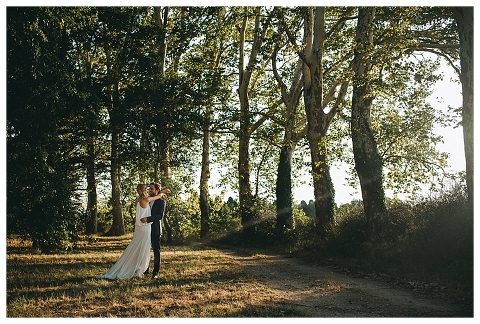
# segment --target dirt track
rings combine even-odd
[[[308,264],[293,258],[288,258],[281,256],[264,255],[246,256],[230,251],[223,251],[233,257],[244,266],[246,271],[260,282],[275,291],[275,298],[287,307],[296,309],[304,313],[306,317],[473,317],[473,307],[459,303],[453,303],[441,298],[427,298],[417,291],[372,279],[344,274],[327,267]]]

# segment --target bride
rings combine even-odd
[[[125,279],[135,277],[142,277],[144,271],[148,268],[150,261],[151,231],[151,223],[142,223],[140,219],[151,215],[149,202],[159,199],[165,199],[169,189],[161,190],[157,196],[148,196],[147,192],[148,188],[147,184],[139,184],[137,187],[138,196],[135,201],[136,209],[135,229],[133,237],[131,241],[115,264],[105,273],[97,276],[97,278],[112,279]]]

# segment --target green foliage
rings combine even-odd
[[[266,200],[260,199],[255,199],[254,206],[253,206],[255,215],[254,219],[255,235],[255,239],[244,243],[249,244],[259,244],[263,245],[270,246],[275,242],[276,236],[275,238],[276,216],[276,210],[275,205],[270,202]]]
[[[99,205],[97,218],[98,216],[98,232],[102,234],[107,233],[112,223],[113,216],[111,204],[106,204],[104,205]],[[126,229],[128,228],[126,225]]]
[[[198,139],[204,126],[211,130],[212,161],[224,172],[218,185],[228,189],[237,190],[239,175],[236,168],[238,155],[238,34],[235,30],[245,13],[241,7],[170,7],[164,30],[168,44],[166,56],[160,53],[159,34],[151,7],[8,7],[7,15],[7,232],[26,236],[35,235],[45,250],[62,249],[84,228],[85,214],[80,211],[86,173],[95,177],[88,185],[95,185],[100,193],[110,187],[106,177],[113,162],[119,162],[121,169],[121,200],[126,231],[133,231],[133,188],[140,179],[155,179],[168,165],[181,184],[175,194],[190,194],[186,201],[172,196],[169,200],[174,237],[183,240],[198,237],[199,213],[195,196],[187,191],[194,183],[200,148]],[[412,54],[423,41],[447,46],[456,41],[455,27],[445,8],[411,7],[385,7],[380,9],[376,33],[377,37],[375,80],[376,101],[372,121],[386,166],[387,187],[412,191],[445,166],[446,156],[433,147],[442,139],[431,133],[432,127],[439,124],[448,127],[449,120],[424,103],[424,99],[439,76],[435,74],[438,61]],[[270,66],[272,49],[279,45],[279,72],[287,85],[291,80],[302,38],[302,7],[252,8],[247,11],[260,10],[262,26],[270,12],[273,17],[257,59],[249,96],[250,104],[249,119],[253,130],[257,121],[265,120],[251,138],[250,161],[258,199],[254,207],[254,220],[261,241],[270,242],[278,233],[271,234],[272,204],[266,201],[272,199],[277,159],[276,149],[281,141],[281,133],[290,127],[284,107],[278,106],[279,89],[273,78]],[[356,7],[327,7],[326,12],[327,35],[323,62],[325,94],[337,80],[348,80],[355,32]],[[238,207],[214,198],[210,220],[213,237],[233,235],[239,226]],[[335,119],[329,132],[329,159],[336,155],[349,162],[348,114],[342,111],[342,119]],[[112,201],[100,199],[98,218],[99,231],[104,232],[112,222]],[[303,152],[294,152],[293,180],[309,162],[305,145]],[[452,45],[442,53],[455,65],[458,54]],[[294,119],[295,130],[304,118],[301,101]],[[250,52],[254,29],[249,25],[245,52]],[[120,141],[112,157],[112,133],[118,130]],[[302,207],[308,216],[313,217],[312,202]],[[288,30],[296,39],[298,46],[286,41]],[[115,84],[118,88],[117,102],[111,102]],[[303,224],[296,228],[288,234],[302,232]],[[344,107],[349,108],[348,95]]]
[[[291,229],[273,229],[274,233],[273,239],[268,243],[268,247],[272,247],[276,250],[282,250],[288,253],[291,253],[299,249],[301,250],[309,244],[313,244],[313,242],[317,241],[317,236],[315,232],[315,218],[306,215],[300,206],[293,206],[293,215],[295,227]],[[273,236],[264,234],[264,236]]]
[[[172,195],[167,201],[168,215],[169,221],[172,227],[174,239],[181,241],[188,239],[198,239],[200,232],[200,218],[199,197],[197,191],[191,191],[189,196],[185,201],[181,200],[179,196]]]
[[[354,257],[356,254],[360,244],[364,243],[367,239],[366,234],[366,220],[363,208],[363,202],[359,200],[355,200],[347,204],[340,206],[336,213],[336,222],[331,231],[327,240],[326,247],[327,253],[330,255],[336,255],[341,254],[350,257]]]
[[[84,230],[80,219],[80,213],[79,206],[75,204],[71,198],[71,192],[72,188],[67,177],[61,172],[54,172],[45,169],[45,164],[32,164],[33,170],[28,170],[21,179],[26,181],[19,184],[20,188],[15,191],[19,192],[9,202],[7,228],[9,233],[17,233],[26,238],[31,238],[34,247],[39,249],[43,253],[49,253],[65,251],[70,247],[70,242],[74,242],[76,236]]]
[[[316,217],[315,210],[315,205],[313,200],[310,200],[308,204],[304,201],[302,200],[300,204],[300,206],[305,215],[313,219]]]
[[[209,220],[210,232],[210,238],[214,240],[222,239],[231,235],[231,234],[240,232],[241,228],[241,222],[238,209],[238,202],[235,201],[230,197],[226,203],[222,201],[220,197],[216,197],[210,201],[210,212],[211,212]]]
[[[305,214],[299,206],[294,206],[293,211],[293,215],[295,227],[290,229],[288,228],[277,229],[276,224],[276,209],[274,204],[265,200],[259,200],[257,199],[254,204],[255,220],[254,224],[256,233],[254,240],[244,241],[241,230],[240,218],[238,214],[238,210],[228,207],[228,203],[224,205],[222,209],[232,212],[231,226],[230,230],[226,231],[224,236],[216,236],[214,241],[233,245],[251,246],[275,249],[279,247],[294,250],[300,240],[309,238],[313,241],[315,240],[314,227],[314,220]]]
[[[7,183],[7,226],[10,232],[15,232],[32,239],[34,246],[44,253],[66,250],[82,228],[79,224],[79,201],[75,191],[80,175],[75,159],[75,149],[79,144],[78,139],[72,135],[75,124],[77,110],[68,108],[74,87],[74,80],[69,72],[73,70],[72,63],[65,59],[71,44],[67,41],[66,30],[71,27],[69,23],[76,12],[61,8],[13,8],[8,9],[8,85],[7,140],[8,154],[7,161],[9,169]]]

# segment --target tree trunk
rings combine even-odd
[[[240,121],[239,144],[238,177],[239,175],[239,201],[244,240],[248,241],[254,239],[255,233],[253,207],[253,198],[251,193],[249,152],[250,128],[250,110],[248,96],[248,88],[252,71],[244,66],[245,58],[245,52],[246,32],[248,20],[248,8],[245,8],[242,25],[239,29],[240,36],[239,49],[239,60],[238,64],[239,74],[239,86],[238,90],[240,105]],[[256,46],[254,43],[252,51],[253,56],[250,57],[250,62],[254,61],[256,57]],[[256,26],[258,26],[259,19],[258,8],[256,17],[257,21]]]
[[[452,10],[457,23],[460,43],[460,53],[461,73],[460,78],[462,85],[462,96],[463,100],[462,107],[462,120],[464,143],[464,147],[466,162],[466,174],[468,201],[468,205],[473,215],[474,193],[474,110],[474,70],[473,61],[474,57],[473,32],[473,7],[454,7]]]
[[[371,127],[370,115],[372,102],[373,98],[368,84],[370,81],[368,75],[372,65],[368,60],[365,55],[373,44],[373,39],[372,26],[375,13],[375,8],[361,8],[359,12],[356,41],[357,43],[354,56],[354,66],[355,78],[353,90],[352,101],[351,129],[355,166],[360,182],[364,207],[367,223],[367,238],[373,239],[381,236],[384,225],[387,218],[387,213],[383,185],[383,163],[381,158],[378,153],[376,142]]]
[[[96,187],[97,185],[95,161],[96,163],[96,131],[95,129],[96,121],[95,122],[87,126],[87,132],[86,143],[87,147],[86,166],[87,190],[87,203],[85,231],[87,235],[97,234],[98,230],[98,215],[97,213],[98,209],[97,192]],[[90,55],[86,55],[87,59],[86,68],[88,72],[87,74],[89,86],[93,89],[94,87],[92,65],[92,61]],[[95,110],[91,105],[87,113],[91,116],[90,120],[97,120],[97,114],[93,111]]]
[[[261,118],[254,124],[250,121],[251,117],[250,112],[250,106],[248,94],[252,73],[258,60],[259,52],[266,37],[267,29],[271,22],[273,10],[268,16],[264,22],[263,26],[261,26],[261,7],[254,7],[255,26],[252,34],[253,38],[251,50],[248,56],[248,63],[245,67],[245,50],[247,25],[249,16],[248,7],[245,7],[242,25],[238,28],[240,36],[238,69],[239,73],[239,85],[238,90],[240,105],[239,158],[238,164],[239,188],[239,196],[240,210],[242,221],[244,239],[248,241],[254,239],[255,235],[255,224],[254,197],[252,196],[250,180],[250,163],[249,146],[251,134],[261,125],[265,119]]]
[[[158,72],[161,78],[162,83],[165,77],[165,62],[166,58],[167,46],[165,31],[164,27],[168,18],[168,7],[165,7],[164,12],[164,17],[162,14],[162,7],[154,7],[154,12],[155,24],[158,29],[158,35],[157,39],[159,48],[159,59]]]
[[[171,183],[172,176],[172,172],[170,164],[170,141],[166,137],[157,150],[159,153],[160,158],[159,158],[161,174],[164,178],[160,180],[158,173],[154,181],[159,182],[162,184],[162,188],[167,188],[166,184]],[[164,228],[164,233],[166,233],[167,241],[169,243],[173,242],[173,234],[172,227],[169,220],[169,214],[168,203],[163,220]],[[160,139],[161,134],[158,134]]]
[[[277,173],[276,190],[276,226],[279,230],[285,228],[290,229],[295,227],[294,221],[293,210],[292,183],[291,179],[292,163],[292,157],[297,143],[305,134],[306,128],[303,121],[301,129],[298,133],[295,125],[297,108],[298,104],[303,88],[301,79],[303,63],[301,59],[298,60],[290,88],[288,92],[286,86],[277,70],[277,51],[275,50],[272,61],[272,70],[281,90],[282,100],[286,108],[285,118],[286,118],[283,147],[281,148]]]
[[[201,214],[200,227],[200,238],[206,238],[209,233],[209,217],[210,213],[209,202],[209,195],[208,184],[210,177],[210,166],[209,162],[210,156],[210,132],[208,126],[206,126],[203,133],[202,160],[201,172],[200,183],[200,208]],[[208,116],[210,114],[207,112]]]
[[[93,136],[88,136],[87,143],[87,181],[87,199],[86,222],[86,235],[96,234],[98,230],[97,225],[97,198],[95,170],[95,145]]]
[[[114,126],[112,132],[111,165],[111,174],[112,194],[112,198],[111,202],[112,206],[113,220],[112,226],[106,234],[106,235],[111,236],[119,236],[125,234],[124,220],[122,207],[121,202],[121,191],[120,187],[121,163],[119,157],[119,151],[120,135],[117,129],[118,127]]]
[[[276,190],[276,196],[277,200],[276,207],[276,225],[277,229],[290,229],[294,228],[293,208],[291,172],[292,168],[292,156],[296,145],[284,145],[281,149],[277,175]]]
[[[157,143],[156,160],[154,164],[154,182],[162,182],[162,187],[165,187],[170,181],[172,177],[172,173],[170,163],[170,140],[168,136],[168,130],[163,129],[155,134]],[[159,50],[158,63],[158,69],[157,73],[158,77],[157,83],[159,88],[163,86],[165,79],[165,65],[167,53],[167,46],[168,46],[165,27],[167,24],[169,11],[169,7],[154,7],[154,14],[155,24],[158,30],[157,37],[157,42]],[[171,243],[173,240],[173,235],[172,228],[169,219],[168,203],[164,217],[162,221],[164,226],[164,233],[167,237],[166,241]],[[163,176],[163,180],[159,178]]]
[[[119,119],[120,111],[120,98],[119,83],[116,68],[113,64],[111,56],[111,52],[109,48],[106,49],[107,65],[107,73],[109,80],[111,89],[109,106],[108,109],[112,133],[110,161],[111,161],[111,174],[112,196],[111,200],[113,219],[112,225],[106,234],[110,236],[117,236],[125,234],[124,220],[121,202],[120,178],[121,174],[120,148],[121,142],[121,130],[123,127]]]
[[[305,36],[307,45],[304,52],[305,58],[303,75],[304,85],[304,99],[307,121],[307,136],[310,148],[316,213],[316,234],[319,236],[324,236],[326,231],[329,229],[334,219],[334,210],[335,206],[334,197],[334,189],[330,177],[330,173],[326,155],[325,138],[327,131],[334,114],[324,114],[322,103],[323,89],[323,73],[321,65],[323,57],[325,34],[325,10],[323,7],[305,8]]]
[[[253,201],[251,190],[250,175],[250,165],[249,160],[250,156],[249,151],[249,145],[250,135],[248,132],[248,99],[244,98],[241,102],[241,126],[239,138],[239,158],[238,162],[239,182],[239,200],[241,217],[244,239],[247,241],[254,239],[255,235]],[[246,90],[244,94],[246,98]]]

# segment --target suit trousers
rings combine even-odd
[[[159,274],[158,273],[160,269],[161,258],[160,251],[160,246],[161,236],[159,235],[151,235],[151,243],[154,255],[154,262],[153,275]]]

